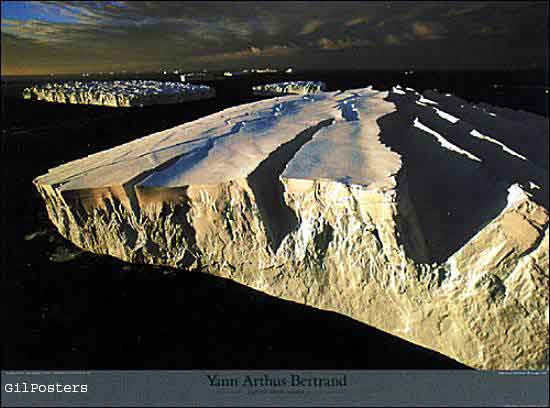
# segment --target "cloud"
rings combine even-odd
[[[295,46],[279,45],[274,45],[262,48],[254,46],[251,46],[245,49],[231,52],[227,52],[200,56],[196,58],[205,61],[230,60],[235,60],[244,59],[252,57],[272,57],[289,55],[298,52],[299,48]]]
[[[371,45],[371,41],[364,39],[343,39],[332,40],[324,37],[319,39],[317,43],[320,48],[326,50],[338,50],[356,47],[361,47]]]
[[[413,31],[415,35],[422,38],[427,37],[433,35],[433,29],[429,26],[427,24],[419,23],[418,22],[413,24]]]
[[[23,69],[22,64],[53,67],[101,66],[121,64],[129,67],[154,66],[171,66],[189,69],[202,68],[225,69],[225,60],[237,64],[240,60],[273,57],[273,63],[330,67],[336,64],[343,65],[357,63],[355,49],[368,46],[370,55],[378,55],[380,63],[392,66],[408,58],[407,63],[417,61],[441,64],[443,59],[436,56],[459,45],[468,34],[483,44],[478,47],[502,47],[503,61],[514,51],[528,47],[535,56],[542,55],[547,51],[540,44],[546,44],[548,4],[544,2],[532,2],[525,4],[518,2],[492,4],[488,2],[465,3],[431,2],[393,2],[389,3],[346,1],[306,2],[234,2],[229,4],[222,1],[149,2],[127,1],[36,1],[25,3],[25,18],[10,10],[9,2],[2,2],[2,41],[9,45],[2,49],[2,71],[6,65]],[[489,54],[481,52],[463,57],[478,65],[485,61],[493,62]],[[325,53],[331,50],[342,50],[338,61],[327,59]],[[420,41],[430,56],[420,55],[415,47]],[[406,58],[402,49],[393,46],[412,44]],[[374,63],[372,59],[365,59],[361,64],[368,65]],[[201,58],[212,61],[211,65],[203,64]]]
[[[401,45],[402,43],[402,42],[396,35],[392,34],[387,34],[384,38],[384,44],[389,45]]]
[[[315,32],[320,28],[322,24],[321,20],[316,19],[310,21],[305,24],[299,34],[302,35],[306,35],[311,34]]]
[[[2,19],[2,33],[10,34],[16,37],[32,40],[37,43],[48,44],[70,43],[87,37],[86,31],[82,26],[75,24],[52,23],[39,20],[31,20],[23,21],[8,19]]]
[[[503,27],[497,27],[485,25],[473,31],[472,34],[476,35],[475,34],[483,36],[495,36],[504,35],[508,34],[512,32],[509,28]]]
[[[461,16],[475,12],[481,10],[487,6],[486,4],[482,4],[468,5],[466,3],[464,8],[454,8],[442,15],[445,17],[456,17]]]
[[[347,27],[349,27],[367,23],[369,21],[368,17],[356,17],[349,20],[347,21],[343,24]]]
[[[440,26],[436,26],[432,24],[425,23],[419,22],[414,22],[412,26],[412,30],[414,35],[418,38],[422,40],[432,40],[444,38],[442,34],[443,30]]]

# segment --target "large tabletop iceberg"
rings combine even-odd
[[[49,216],[62,235],[83,249],[133,262],[167,265],[185,270],[197,270],[228,278],[278,297],[343,314],[449,356],[472,367],[484,369],[548,369],[549,344],[548,171],[548,120],[539,116],[486,105],[473,105],[457,97],[396,87],[385,93],[369,88],[273,98],[231,108],[53,168],[33,181],[45,201]]]

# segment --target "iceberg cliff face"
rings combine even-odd
[[[344,314],[480,369],[548,369],[548,268],[548,170],[543,161],[525,159],[535,154],[520,138],[548,137],[548,123],[535,115],[502,111],[493,116],[484,110],[452,96],[426,95],[396,87],[389,92],[379,92],[370,88],[274,98],[232,108],[60,166],[35,179],[35,185],[45,201],[50,218],[61,234],[83,249],[133,262],[161,264],[202,271],[231,279],[275,296]]]
[[[127,107],[157,104],[179,103],[188,101],[211,98],[215,96],[215,91],[210,87],[203,85],[194,85],[175,82],[167,82],[136,80],[123,81],[117,80],[115,81],[72,81],[61,83],[48,83],[42,86],[35,86],[24,89],[23,94],[24,99],[34,99],[58,103],[100,105],[115,107]]]

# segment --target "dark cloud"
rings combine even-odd
[[[345,26],[350,27],[355,26],[360,24],[364,24],[369,22],[369,20],[368,16],[363,16],[365,17],[354,17],[344,23]]]
[[[350,48],[355,47],[363,47],[367,46],[372,45],[371,41],[364,39],[355,39],[351,38],[332,40],[324,37],[319,39],[318,43],[320,48],[326,50],[338,50]]]
[[[306,68],[331,68],[345,65],[362,68],[398,68],[414,66],[432,68],[458,68],[462,66],[496,67],[504,65],[520,65],[526,60],[544,64],[546,60],[548,25],[548,6],[547,2],[310,2],[128,2],[52,1],[31,3],[38,15],[35,19],[20,20],[16,16],[2,15],[2,73],[41,72],[76,72],[123,67],[127,69],[157,69],[161,67],[229,69],[250,64],[294,65]],[[464,45],[475,42],[470,51]],[[464,55],[451,55],[460,50]]]
[[[444,37],[445,30],[441,24],[425,23],[426,22],[417,21],[412,24],[412,30],[416,38],[423,40],[432,40],[445,38]]]

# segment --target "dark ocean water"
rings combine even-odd
[[[3,369],[31,369],[250,368],[302,368],[407,369],[462,368],[455,361],[382,332],[344,316],[280,300],[227,280],[198,273],[144,265],[128,265],[113,258],[82,253],[58,234],[48,220],[43,203],[33,188],[33,178],[60,164],[200,117],[228,107],[261,99],[250,94],[252,85],[287,79],[325,80],[330,90],[356,88],[372,85],[379,90],[398,84],[421,90],[432,89],[452,93],[473,102],[481,102],[548,115],[547,77],[544,72],[420,72],[405,76],[402,72],[316,72],[281,76],[268,74],[206,82],[217,89],[216,99],[182,104],[123,109],[86,106],[75,106],[23,100],[20,96],[23,87],[51,78],[2,78],[1,195],[3,334]],[[164,76],[157,78],[149,74],[150,79],[177,79]]]

